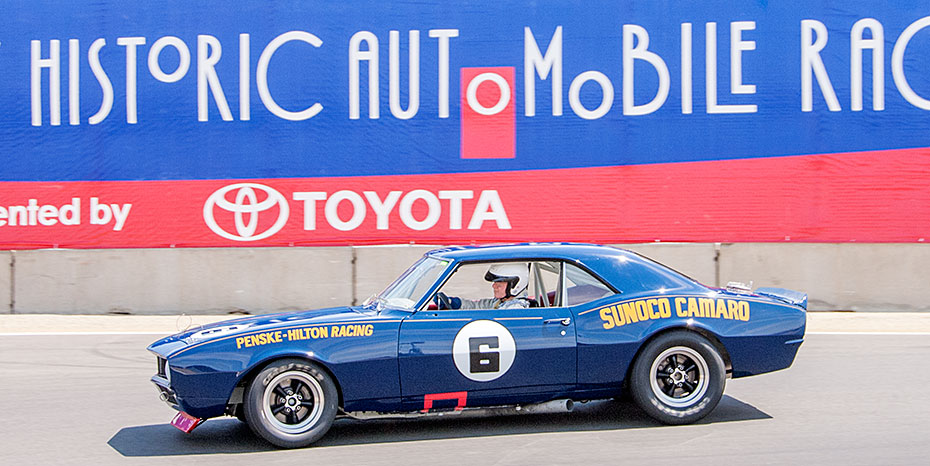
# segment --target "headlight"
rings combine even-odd
[[[170,386],[171,378],[171,374],[170,365],[166,358],[165,365],[165,376]]]

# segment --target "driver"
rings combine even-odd
[[[448,303],[452,309],[500,309],[529,308],[529,302],[526,298],[526,293],[528,282],[528,269],[526,264],[513,263],[497,264],[491,266],[485,275],[485,280],[491,282],[494,297],[474,300],[461,299],[457,297],[447,297]],[[441,292],[437,294],[439,309],[445,308],[447,304],[442,301],[446,296]]]

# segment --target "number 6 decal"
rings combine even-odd
[[[453,343],[453,359],[456,367],[462,375],[471,380],[482,382],[492,381],[504,375],[510,368],[515,358],[516,352],[515,341],[506,327],[494,321],[486,320],[476,320],[465,325],[457,334]]]

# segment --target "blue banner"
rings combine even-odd
[[[926,2],[610,1],[397,3],[377,1],[334,2],[102,1],[6,1],[0,21],[0,181],[72,181],[291,178],[452,173],[636,165],[930,147],[930,7]]]

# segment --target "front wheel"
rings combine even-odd
[[[634,363],[630,382],[633,399],[648,415],[665,424],[685,424],[692,423],[702,418],[715,408],[722,396],[725,384],[725,370],[724,363],[718,351],[707,339],[695,333],[686,331],[675,331],[658,337],[647,345]]]
[[[249,385],[245,399],[245,417],[250,427],[255,433],[276,446],[287,448],[297,448],[309,445],[323,436],[330,428],[336,415],[338,395],[335,385],[328,374],[315,365],[304,360],[290,359],[276,362],[263,369]]]

